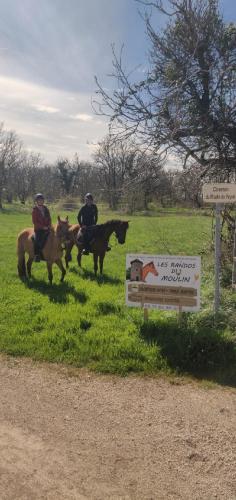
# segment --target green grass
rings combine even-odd
[[[216,324],[212,313],[213,291],[213,260],[206,251],[211,237],[211,219],[200,215],[188,216],[145,217],[139,216],[130,217],[130,227],[125,245],[119,245],[113,236],[111,240],[112,250],[106,257],[104,264],[104,277],[94,278],[92,256],[84,257],[82,270],[77,269],[76,250],[73,251],[73,261],[63,284],[59,284],[60,272],[54,265],[54,281],[52,287],[48,283],[45,263],[33,264],[33,279],[24,283],[19,280],[16,269],[16,236],[21,229],[30,225],[30,209],[15,207],[0,213],[0,266],[1,272],[0,311],[0,350],[13,355],[29,356],[34,359],[65,363],[80,367],[84,366],[102,372],[124,374],[132,372],[148,374],[188,374],[223,383],[236,385],[236,355],[235,346],[236,304],[235,295],[226,287],[223,292],[222,309]],[[149,311],[150,321],[144,324],[142,310],[125,307],[124,289],[126,253],[136,253],[202,255],[202,311],[197,314],[184,314],[180,326],[176,312]],[[106,212],[100,215],[100,222],[122,216]],[[69,213],[70,222],[76,222],[76,213]],[[56,212],[52,219],[56,221]]]

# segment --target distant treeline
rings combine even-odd
[[[72,159],[66,158],[59,158],[52,164],[48,164],[40,154],[27,152],[15,131],[8,131],[1,125],[0,132],[0,207],[18,200],[23,204],[28,200],[32,200],[36,192],[42,192],[50,203],[60,199],[79,198],[82,202],[85,192],[92,192],[96,201],[105,203],[114,210],[122,206],[126,210],[131,213],[137,210],[147,210],[151,202],[166,206],[181,204],[189,206],[201,206],[201,182],[199,169],[196,165],[187,170],[165,169],[165,163],[157,155],[145,151],[133,141],[129,140],[116,141],[108,136],[99,144],[91,162],[81,161],[77,153]]]

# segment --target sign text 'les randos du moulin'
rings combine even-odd
[[[149,308],[154,308],[166,310],[180,310],[190,312],[199,311],[200,307],[200,282],[201,260],[199,256],[170,256],[139,254],[130,254],[126,256],[126,303],[128,306]]]

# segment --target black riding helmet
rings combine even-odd
[[[85,199],[88,199],[93,200],[93,197],[91,193],[87,193],[85,196]]]
[[[35,202],[36,201],[40,199],[43,199],[44,201],[44,195],[41,193],[37,193],[34,198]]]

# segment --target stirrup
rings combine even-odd
[[[84,249],[82,253],[82,255],[89,255],[90,251],[89,253],[89,250]]]
[[[40,262],[41,260],[40,255],[36,254],[34,258],[34,262]]]

